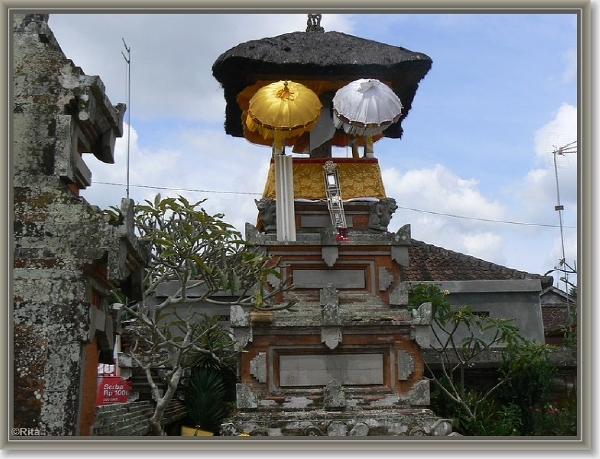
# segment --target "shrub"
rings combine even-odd
[[[521,435],[534,435],[534,407],[541,403],[552,388],[553,380],[557,370],[555,366],[548,360],[552,347],[544,344],[530,342],[516,347],[509,346],[503,354],[503,361],[499,369],[500,378],[503,382],[499,389],[500,398],[503,402],[515,404],[520,408],[523,421],[520,432]]]
[[[533,434],[541,436],[577,436],[577,412],[576,405],[568,402],[560,408],[558,402],[553,402],[544,404],[543,406],[535,408],[533,417],[534,421],[534,427]]]
[[[185,404],[188,416],[195,427],[215,433],[219,433],[221,424],[226,414],[224,402],[225,390],[225,385],[222,376],[217,372],[213,370],[202,368],[193,369],[193,370],[187,385],[183,390],[185,397]]]

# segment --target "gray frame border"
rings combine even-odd
[[[0,0],[0,18],[7,29],[2,54],[9,70],[2,74],[6,80],[1,97],[7,121],[1,125],[0,138],[7,139],[5,159],[2,169],[6,184],[6,213],[7,225],[2,228],[6,243],[0,250],[4,260],[12,260],[10,189],[11,179],[9,131],[10,107],[10,49],[12,33],[11,11],[51,12],[55,10],[90,13],[111,10],[120,12],[161,12],[188,10],[235,13],[269,11],[305,13],[313,11],[347,13],[390,12],[455,13],[518,12],[577,12],[579,19],[579,40],[578,59],[579,63],[578,116],[579,178],[578,241],[580,318],[578,381],[581,397],[580,438],[573,440],[556,437],[539,437],[534,440],[485,437],[428,438],[424,440],[406,438],[390,440],[378,437],[368,440],[357,437],[339,440],[318,437],[314,439],[262,438],[257,437],[223,440],[219,436],[204,442],[191,442],[151,437],[134,437],[130,439],[98,437],[82,437],[70,439],[41,437],[34,440],[8,441],[8,399],[0,398],[2,412],[7,414],[0,422],[0,441],[4,450],[60,450],[137,451],[141,450],[214,451],[255,451],[259,450],[326,451],[370,450],[387,451],[520,451],[534,452],[539,451],[593,451],[592,437],[592,402],[596,401],[592,394],[592,364],[591,355],[593,343],[591,306],[593,301],[592,280],[593,249],[592,236],[593,213],[591,202],[595,188],[592,182],[592,70],[592,42],[594,38],[592,28],[593,15],[597,16],[597,6],[590,0],[520,0],[460,1],[427,0],[373,1],[361,6],[356,0],[334,1],[305,0],[301,2],[287,1],[284,6],[271,1],[254,1],[250,6],[242,1],[175,1],[163,3],[159,0],[151,1],[117,1],[113,0],[81,2],[62,1]],[[10,316],[8,307],[11,303],[10,263],[6,263],[7,276],[2,278],[2,287],[7,294],[7,307],[1,319],[6,329],[6,350],[2,354],[2,364],[8,366],[10,359]],[[4,393],[8,395],[7,381],[1,380]]]

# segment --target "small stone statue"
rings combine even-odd
[[[267,232],[276,230],[276,205],[275,200],[266,198],[262,198],[259,200],[255,200],[259,214],[259,219],[262,227],[262,231]]]
[[[306,31],[309,32],[324,32],[324,28],[320,26],[320,23],[322,15],[320,14],[308,14],[307,27]]]
[[[398,207],[394,198],[387,197],[371,204],[370,209],[370,213],[369,228],[378,231],[386,231],[392,217],[392,214],[396,211]]]

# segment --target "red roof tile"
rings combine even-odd
[[[560,331],[564,330],[564,328],[568,321],[568,315],[566,305],[560,306],[542,306],[542,317],[545,331],[547,333],[555,331]]]
[[[499,265],[471,256],[412,239],[408,250],[409,254],[409,266],[401,268],[402,280],[411,282],[424,281],[452,281],[475,280],[502,280],[525,279],[541,279],[543,288],[552,284],[552,277],[529,273]]]

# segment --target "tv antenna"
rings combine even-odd
[[[131,97],[131,48],[127,46],[127,45],[123,37],[122,39],[123,43],[126,53],[122,51],[122,54],[125,60],[126,64],[126,77],[127,81],[126,85],[127,91],[127,110],[128,118],[127,137],[126,160],[126,198],[129,199],[129,188],[130,182],[129,178],[130,170],[129,164],[130,160],[130,147],[131,107],[130,103]]]
[[[565,283],[565,292],[568,296],[569,290],[569,283],[568,281],[569,267],[566,263],[565,256],[564,238],[563,229],[563,215],[564,207],[560,201],[559,181],[558,174],[558,162],[567,157],[565,155],[577,153],[577,141],[573,141],[560,147],[553,146],[553,150],[552,152],[556,183],[557,203],[554,210],[557,211],[559,215],[560,238],[561,242],[561,253],[562,257],[559,263],[559,271],[562,265],[562,270],[564,274],[563,279]]]

